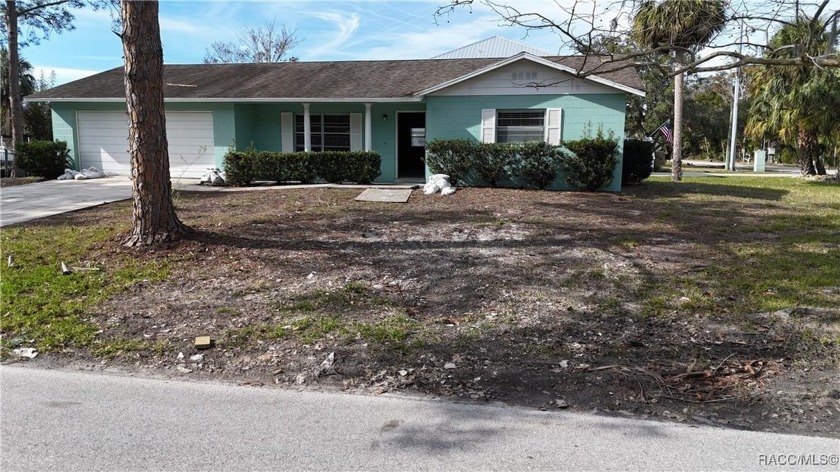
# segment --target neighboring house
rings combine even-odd
[[[223,166],[223,156],[230,147],[277,151],[374,150],[382,156],[382,172],[377,181],[384,183],[423,179],[427,173],[423,162],[425,141],[440,138],[473,138],[488,142],[543,139],[553,143],[580,138],[589,124],[623,139],[626,94],[644,95],[643,84],[633,68],[579,78],[572,75],[579,66],[589,71],[602,64],[598,58],[538,56],[523,51],[510,57],[447,59],[330,62],[291,62],[271,64],[221,64],[165,65],[164,88],[171,171],[172,177],[199,177],[207,167]],[[47,101],[52,107],[54,139],[66,141],[78,168],[94,166],[107,171],[130,175],[122,68],[117,68],[26,97],[28,101]],[[620,190],[620,164],[609,190]]]
[[[503,58],[513,56],[523,52],[536,56],[543,57],[554,56],[550,53],[527,45],[522,43],[498,36],[494,36],[453,50],[434,57],[431,59],[453,59],[476,58]]]

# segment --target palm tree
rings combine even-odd
[[[752,74],[750,90],[754,97],[746,130],[751,137],[758,138],[774,135],[786,143],[794,143],[798,149],[798,158],[802,175],[826,174],[825,165],[820,152],[820,139],[829,139],[838,133],[840,118],[840,76],[837,71],[815,67],[811,65],[795,66],[765,66],[755,68]],[[770,57],[795,57],[801,55],[817,55],[829,46],[829,40],[821,36],[822,24],[801,17],[795,23],[785,26],[770,40]],[[791,44],[801,45],[795,48],[781,46]]]
[[[726,22],[725,3],[721,0],[664,0],[658,3],[654,0],[646,0],[641,3],[634,18],[631,39],[643,47],[657,49],[673,54],[676,63],[684,62],[693,55],[716,34],[722,30]],[[674,99],[672,181],[682,180],[682,118],[684,73],[675,74]]]

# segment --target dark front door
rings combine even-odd
[[[398,144],[397,151],[398,178],[425,178],[424,156],[425,152],[425,111],[415,113],[397,113],[397,140]]]

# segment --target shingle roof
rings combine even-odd
[[[165,98],[183,100],[230,100],[331,99],[388,99],[411,98],[418,92],[460,77],[499,62],[499,58],[473,58],[469,59],[449,59],[273,63],[165,65],[164,70]],[[124,99],[123,68],[116,68],[28,96],[29,101],[108,99]],[[597,75],[602,78],[643,91],[644,85],[635,70],[629,68]],[[584,60],[583,56],[558,56],[542,58],[574,68],[580,67]],[[598,58],[589,57],[587,70],[591,70],[602,63]]]
[[[534,48],[522,43],[498,36],[494,36],[434,57],[433,59],[477,58],[506,58],[524,52],[537,56],[553,56],[549,52]]]

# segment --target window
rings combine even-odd
[[[349,114],[336,114],[330,115],[310,114],[311,151],[351,151],[351,127]],[[304,151],[304,118],[303,114],[296,114],[295,119],[295,151]]]
[[[544,125],[545,117],[545,110],[497,110],[496,115],[496,142],[502,143],[511,142],[518,142],[541,141],[545,140],[545,129]]]

